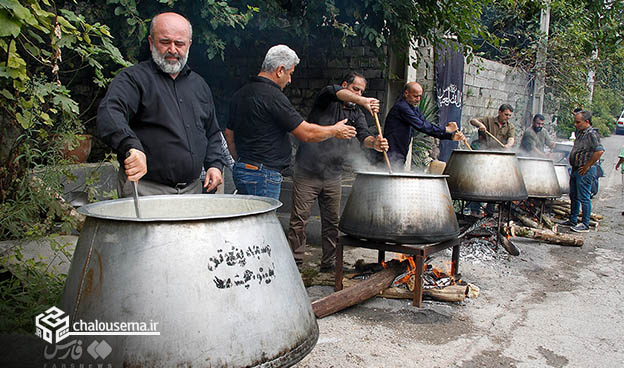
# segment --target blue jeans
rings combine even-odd
[[[571,202],[571,210],[569,220],[574,223],[576,223],[578,218],[579,212],[582,207],[582,223],[589,227],[591,208],[591,198],[590,200],[591,185],[595,178],[597,170],[595,166],[592,166],[585,175],[581,175],[578,171],[578,169],[573,171],[570,178],[570,191],[569,195]]]
[[[260,167],[259,169],[254,169],[246,168],[244,162],[235,162],[233,169],[233,180],[239,194],[255,195],[273,198],[279,200],[281,185],[283,178],[280,172]]]

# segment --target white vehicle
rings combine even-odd
[[[616,123],[616,127],[615,132],[616,134],[620,134],[624,135],[624,109]]]

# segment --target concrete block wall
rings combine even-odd
[[[511,121],[516,126],[516,144],[519,144],[524,124],[531,120],[531,100],[532,96],[531,83],[531,76],[526,73],[495,61],[475,57],[470,64],[466,63],[464,69],[463,104],[461,122],[464,132],[476,135],[476,131],[469,125],[470,118],[496,115],[500,105],[507,102],[515,109]],[[410,53],[410,63],[407,74],[407,81],[417,81],[422,84],[426,94],[434,99],[435,79],[432,47],[422,47],[419,54],[413,50]],[[416,69],[410,64],[417,61]]]

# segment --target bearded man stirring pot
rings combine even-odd
[[[97,122],[98,136],[117,153],[120,166],[118,181],[119,196],[131,197],[133,188],[130,182],[141,180],[139,195],[201,193],[202,184],[199,179],[203,166],[208,171],[203,185],[210,191],[222,182],[222,170],[225,162],[221,147],[221,135],[217,121],[211,90],[201,76],[191,70],[186,64],[192,36],[192,27],[188,20],[179,14],[170,12],[157,15],[153,18],[150,28],[149,42],[152,59],[125,69],[114,79],[98,109]]]

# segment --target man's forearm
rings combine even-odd
[[[598,161],[604,152],[605,151],[595,151],[590,158],[590,159],[586,165],[588,168],[590,167]]]
[[[236,150],[234,138],[234,132],[231,130],[226,128],[224,135],[225,138],[228,146],[228,149],[230,153],[234,160],[238,160],[238,156]]]

